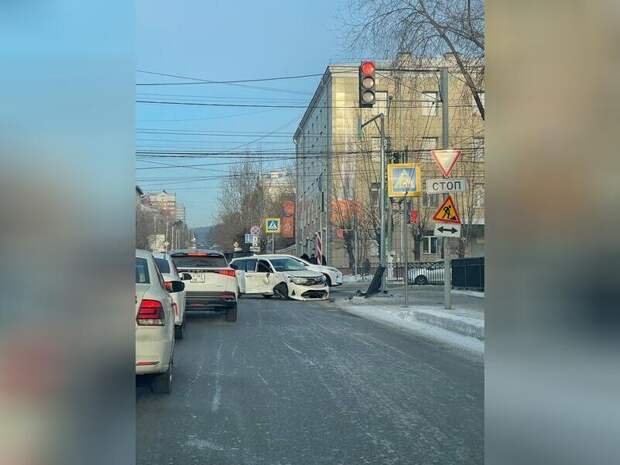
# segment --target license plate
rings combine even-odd
[[[196,283],[204,283],[205,281],[205,277],[202,275],[193,275],[191,281],[189,282]]]

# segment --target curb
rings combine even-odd
[[[414,310],[415,315],[418,320],[428,324],[442,328],[462,335],[475,338],[484,341],[484,323],[478,325],[476,320],[472,319],[471,323],[463,320],[463,319],[452,318],[449,316],[442,316],[422,311]]]

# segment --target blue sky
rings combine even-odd
[[[137,4],[137,69],[211,80],[230,80],[292,75],[322,73],[328,63],[345,60],[347,55],[341,42],[342,26],[338,23],[344,0],[282,1],[273,0],[261,1],[186,0],[174,2],[167,0],[139,0]],[[254,151],[293,151],[292,135],[303,112],[301,108],[266,108],[160,105],[139,103],[136,107],[137,149],[221,151],[238,147]],[[175,193],[187,208],[187,221],[193,227],[212,224],[217,205],[218,176],[226,173],[230,157],[197,160],[162,158],[136,158],[138,184],[145,190],[167,190]],[[138,100],[190,100],[195,102],[249,104],[281,104],[306,105],[318,83],[318,77],[295,80],[258,83],[254,85],[277,90],[267,90],[231,85],[136,86]],[[136,82],[187,82],[187,80],[136,72]],[[189,168],[170,168],[161,164],[211,164],[207,166]],[[273,132],[272,136],[257,140],[265,134]]]

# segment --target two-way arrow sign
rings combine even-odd
[[[435,225],[434,236],[439,237],[461,237],[461,224],[442,224],[440,223]]]

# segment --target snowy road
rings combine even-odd
[[[137,405],[137,464],[152,465],[326,464],[483,464],[483,367],[479,361],[431,342],[337,310],[331,304],[255,299],[241,299],[239,306],[239,322],[227,324],[219,315],[190,315],[185,339],[177,343],[173,393],[168,396],[151,394],[143,382],[138,380]]]

